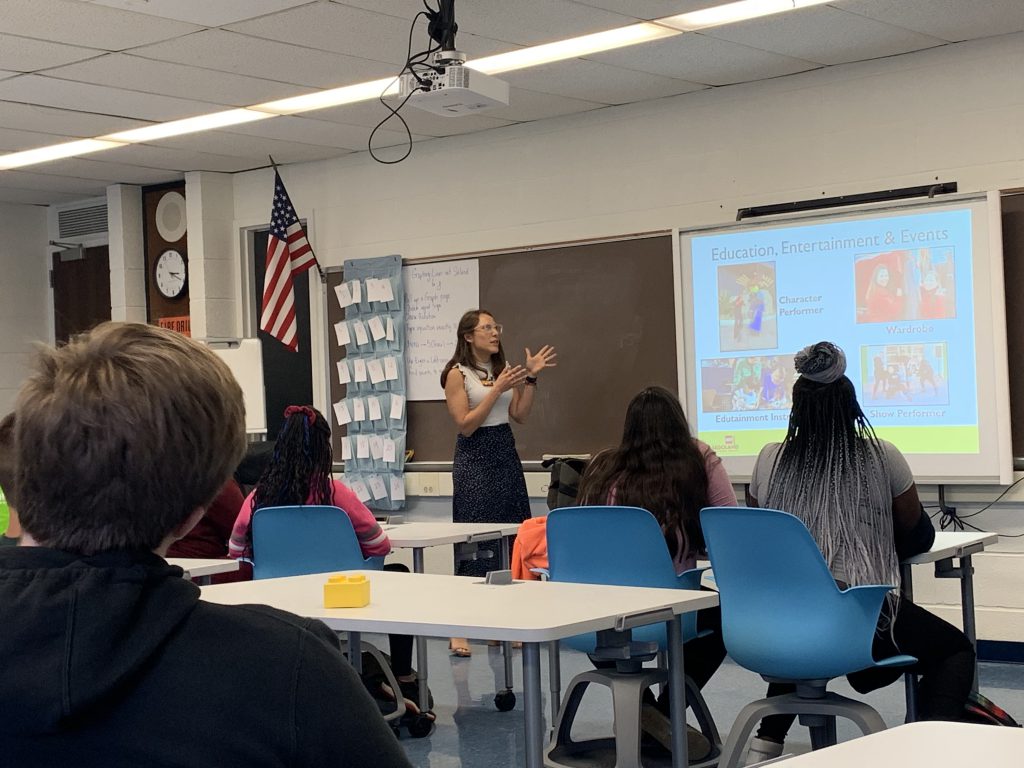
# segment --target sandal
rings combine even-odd
[[[449,649],[452,656],[463,658],[467,658],[471,656],[472,652],[466,639],[462,638],[452,638],[449,642]]]

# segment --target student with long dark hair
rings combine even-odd
[[[700,510],[707,506],[735,506],[737,502],[731,482],[721,460],[710,446],[694,438],[678,398],[665,388],[655,386],[646,388],[634,397],[627,408],[621,441],[618,447],[599,453],[588,467],[581,481],[578,497],[580,505],[616,505],[640,507],[650,511],[660,524],[677,573],[694,568],[698,556],[706,550],[699,520]],[[697,626],[700,631],[710,630],[710,634],[686,642],[686,672],[702,689],[719,667],[726,654],[721,634],[721,615],[718,607],[697,611]],[[668,724],[669,704],[666,690],[652,709],[650,700],[642,712],[644,729],[667,745],[671,743]],[[710,750],[710,745],[699,732],[690,730],[690,758],[699,759]]]
[[[546,344],[534,354],[525,349],[525,364],[513,366],[507,362],[501,341],[502,327],[488,311],[477,309],[465,313],[459,321],[455,353],[442,372],[440,378],[449,412],[458,428],[453,465],[453,522],[520,523],[530,517],[530,507],[522,467],[509,421],[524,423],[532,408],[538,373],[555,365],[555,350]],[[481,547],[492,551],[495,556],[469,561],[455,561],[457,575],[480,576],[499,567],[498,552],[499,540],[481,543]],[[452,638],[450,648],[455,656],[470,656],[470,648],[465,638]]]
[[[822,341],[799,352],[793,361],[800,376],[793,386],[793,403],[785,441],[764,446],[753,469],[747,504],[786,511],[802,519],[818,544],[835,580],[843,586],[900,583],[899,560],[930,549],[935,532],[921,505],[911,470],[897,447],[876,437],[857,400],[852,382],[845,376],[846,358],[840,347]],[[961,631],[893,591],[883,607],[872,649],[876,659],[902,653],[918,657],[918,663],[908,668],[867,669],[849,676],[850,684],[861,694],[888,685],[908,670],[921,675],[918,703],[921,719],[961,720],[973,680],[975,657],[971,644]],[[765,717],[749,751],[751,759],[759,761],[779,755],[793,717],[787,714]],[[794,687],[772,682],[768,690],[769,696],[791,692]]]
[[[246,498],[236,519],[229,545],[229,556],[251,558],[253,554],[251,520],[253,512],[264,507],[303,505],[322,505],[339,507],[351,520],[364,557],[383,556],[391,552],[390,541],[370,511],[349,488],[331,476],[333,464],[330,426],[324,415],[312,406],[293,406],[285,410],[285,420],[276,440],[274,453],[256,487]],[[414,702],[418,700],[418,683],[412,664],[412,637],[404,635],[389,635],[392,660],[392,668],[406,698]],[[390,570],[408,570],[403,566],[385,566]]]

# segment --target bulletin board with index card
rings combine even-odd
[[[335,459],[344,462],[345,472],[343,480],[370,509],[390,511],[403,508],[405,500],[404,472],[406,435],[405,317],[401,259],[397,255],[377,258],[347,261],[341,270],[327,270],[327,310],[332,436]]]

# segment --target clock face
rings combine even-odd
[[[179,297],[184,293],[187,275],[185,260],[181,253],[173,249],[169,249],[160,254],[156,261],[154,273],[156,287],[163,296],[171,299]]]

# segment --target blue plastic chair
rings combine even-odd
[[[810,728],[813,749],[835,743],[835,716],[848,717],[866,734],[886,729],[881,717],[869,705],[825,691],[830,679],[868,668],[900,666],[916,663],[915,657],[900,655],[875,661],[871,648],[883,601],[893,587],[885,584],[839,589],[816,543],[800,518],[777,510],[737,507],[709,507],[701,511],[701,522],[720,597],[724,641],[731,659],[771,682],[795,683],[798,693],[759,700],[748,705],[740,712],[723,749],[720,768],[737,766],[751,730],[766,714],[800,714],[800,722]]]
[[[252,515],[253,579],[261,579],[331,572],[341,570],[382,570],[384,557],[364,558],[351,521],[343,510],[335,506],[301,505],[259,508]]]
[[[675,589],[699,589],[702,569],[693,569],[677,575],[659,523],[649,511],[640,508],[615,506],[585,506],[553,509],[547,517],[548,572],[550,581]],[[597,683],[611,687],[615,714],[616,768],[640,765],[640,710],[642,692],[652,685],[664,683],[668,678],[665,669],[641,669],[641,663],[668,648],[667,631],[663,622],[636,628],[632,630],[630,652],[636,662],[632,673],[607,670],[589,671],[576,676],[570,684],[559,714],[546,765],[553,766],[564,765],[558,760],[600,749],[602,740],[575,742],[570,740],[572,722],[588,684]],[[711,754],[690,765],[712,765],[717,757],[720,740],[712,717],[698,688],[687,678],[687,699],[704,734],[712,745]],[[561,641],[591,655],[597,650],[597,635],[590,632]],[[679,616],[684,642],[697,636],[695,612]]]

